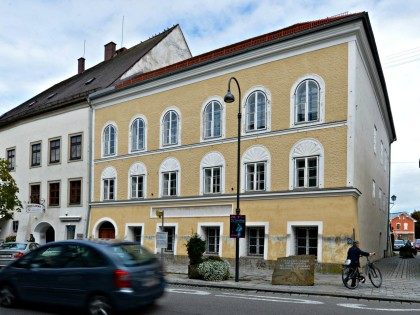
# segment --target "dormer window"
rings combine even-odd
[[[93,82],[93,81],[97,78],[93,77],[89,79],[85,82],[85,85],[87,85]]]

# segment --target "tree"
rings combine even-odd
[[[420,211],[414,211],[411,215],[411,217],[415,219],[417,222],[415,224],[415,238],[420,238]]]
[[[19,191],[15,181],[11,175],[9,171],[9,166],[8,161],[0,158],[0,219],[6,220],[13,219],[13,215],[15,211],[21,211],[22,204],[17,197],[17,194]]]

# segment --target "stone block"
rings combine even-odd
[[[278,258],[275,265],[272,277],[272,285],[286,285],[309,286],[314,286],[314,271],[315,267],[316,257],[312,255],[296,255],[298,256],[293,256]]]

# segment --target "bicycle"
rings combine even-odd
[[[360,281],[364,282],[364,277],[360,275],[359,269],[358,267],[354,268],[349,268],[350,261],[346,259],[346,263],[343,266],[342,275],[342,279],[343,283],[347,288],[352,289],[356,289],[358,286]],[[369,260],[369,257],[367,257],[367,262],[365,268],[365,273],[368,277],[374,287],[379,288],[382,284],[382,275],[378,267],[375,266],[374,263]]]

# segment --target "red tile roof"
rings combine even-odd
[[[347,19],[350,17],[361,16],[366,13],[362,13],[348,14],[346,13],[335,16],[317,20],[300,23],[269,33],[255,37],[227,46],[199,55],[171,65],[152,71],[129,78],[115,85],[117,89],[127,87],[143,81],[155,78],[195,66],[213,61],[217,59],[239,53],[248,49],[273,42],[280,39],[306,31]]]

